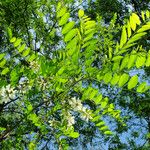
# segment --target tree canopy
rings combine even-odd
[[[99,0],[95,2],[91,1],[87,2],[82,1],[64,0],[60,1],[34,0],[8,0],[0,2],[0,96],[0,149],[27,149],[31,150],[38,149],[58,149],[63,150],[72,148],[78,145],[83,139],[87,139],[82,144],[97,142],[99,135],[105,142],[109,142],[109,149],[123,149],[128,147],[129,144],[132,149],[149,149],[150,143],[150,128],[149,103],[150,99],[149,90],[150,90],[148,70],[150,66],[150,51],[147,46],[150,27],[150,10],[136,10],[128,15],[128,19],[118,20],[117,12],[119,14],[122,6],[119,1],[105,1],[104,6],[109,6],[111,2],[115,8],[114,15],[109,7],[107,12],[108,18],[104,14],[105,22],[102,18],[99,12],[93,18],[91,11],[92,6],[88,8],[89,4],[96,4],[104,2]],[[127,145],[120,142],[119,135],[130,128],[127,124],[131,117],[138,117],[136,121],[147,119],[148,126],[143,133],[144,137],[144,144],[138,146],[134,141],[130,140]],[[133,137],[138,137],[139,131],[132,131]],[[139,75],[145,70],[144,75]],[[134,70],[140,73],[133,73]],[[141,2],[144,8],[144,2]],[[84,12],[84,5],[86,7]]]

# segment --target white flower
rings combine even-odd
[[[33,69],[35,73],[39,71],[40,67],[40,66],[37,61],[33,61],[31,62],[30,63],[30,67]]]
[[[68,119],[68,125],[67,126],[69,127],[73,125],[74,123],[75,125],[75,121],[74,116],[70,116]]]
[[[3,86],[0,91],[0,95],[2,99],[1,102],[2,104],[4,102],[5,103],[9,102],[11,99],[15,99],[16,97],[16,90],[14,90],[14,88],[9,85],[11,84],[7,85],[6,87]]]
[[[87,120],[92,119],[92,115],[91,117],[92,113],[91,110],[86,109],[88,108],[83,107],[81,114],[81,118],[84,120],[89,121]]]
[[[75,111],[78,111],[82,110],[83,106],[80,100],[75,98],[74,96],[72,99],[71,97],[71,101],[70,99],[69,103],[71,106]]]

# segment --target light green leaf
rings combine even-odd
[[[150,66],[150,51],[149,49],[147,56],[147,59],[145,64],[147,68],[148,67]]]
[[[36,55],[34,53],[30,56],[29,56],[27,60],[30,62],[32,62],[36,57]]]
[[[26,45],[27,44],[25,44],[21,45],[21,46],[17,48],[20,53],[25,49]]]
[[[16,37],[14,37],[10,39],[10,42],[13,43],[16,41]]]
[[[109,72],[105,74],[103,78],[103,79],[106,84],[109,83],[112,78],[112,72]]]
[[[66,49],[70,49],[74,47],[76,47],[77,43],[77,37],[75,37],[67,43],[66,48]]]
[[[65,42],[67,42],[71,40],[72,38],[76,36],[77,32],[77,30],[75,29],[73,29],[67,33],[64,39]]]
[[[137,56],[136,51],[132,51],[132,52],[129,58],[128,65],[128,69],[129,69],[134,66],[134,62],[136,61]]]
[[[26,57],[30,52],[31,51],[30,48],[27,48],[27,49],[23,51],[22,56]]]
[[[58,11],[57,16],[58,18],[63,16],[66,12],[67,11],[66,7],[63,7]]]
[[[146,91],[148,89],[147,84],[146,82],[142,82],[137,88],[137,92],[142,93]]]
[[[84,10],[80,9],[78,12],[78,15],[80,18],[84,16]]]
[[[140,39],[141,38],[143,38],[141,37],[147,34],[146,32],[142,32],[137,34],[136,34],[132,37],[131,38],[127,43],[128,44],[130,44]]]
[[[128,20],[127,27],[128,39],[131,35],[131,29],[129,21]]]
[[[108,135],[112,135],[114,134],[110,131],[105,131],[104,134]]]
[[[84,38],[83,42],[85,42],[93,38],[93,33],[91,33],[87,35],[86,38]]]
[[[117,61],[123,58],[123,56],[116,56],[112,58],[112,61]]]
[[[101,103],[101,106],[103,109],[107,106],[108,102],[108,98],[106,96],[106,99],[105,97]]]
[[[70,15],[69,13],[65,13],[62,17],[59,22],[59,26],[61,26],[67,23],[68,19],[69,19]]]
[[[142,32],[149,30],[150,30],[150,24],[149,24],[142,26],[137,32],[137,33]]]
[[[68,32],[74,27],[75,23],[76,22],[72,21],[68,23],[63,27],[62,32],[62,34],[66,34]]]
[[[119,61],[114,61],[112,70],[115,71],[119,70],[120,63],[120,59]]]
[[[22,39],[17,39],[14,43],[14,47],[18,47],[22,41]]]
[[[149,10],[146,10],[146,18],[149,19],[150,18],[150,14]]]
[[[128,54],[126,55],[125,56],[122,61],[121,63],[120,70],[124,69],[126,66],[127,68],[127,66],[129,59],[129,55]]]
[[[95,28],[93,29],[94,28],[86,30],[84,34],[86,35],[92,32],[94,35],[95,31]]]
[[[128,83],[128,88],[129,90],[133,88],[137,85],[138,81],[138,76],[136,75],[134,76],[132,76]]]
[[[115,73],[112,78],[111,83],[112,85],[116,85],[118,83],[120,76],[116,74],[118,73]]]
[[[68,135],[73,138],[78,138],[79,137],[79,133],[77,132],[72,132]]]
[[[97,105],[100,104],[100,103],[102,99],[102,94],[98,95],[94,100],[94,101]]]
[[[1,73],[2,75],[6,75],[9,71],[9,70],[8,66],[7,68],[3,69]]]
[[[123,26],[121,38],[120,43],[120,48],[122,48],[125,43],[126,43],[127,39],[126,27],[124,26]]]
[[[10,27],[9,28],[8,26],[7,31],[9,38],[10,40],[12,37],[12,31]]]
[[[141,22],[139,16],[137,14],[133,13],[132,14],[132,19],[136,24],[140,25]]]
[[[105,125],[105,122],[103,121],[100,122],[95,125],[98,127],[100,127]]]
[[[145,14],[143,10],[141,13],[141,15],[143,20],[145,21]]]
[[[128,81],[129,77],[129,75],[125,73],[120,77],[118,84],[120,88],[121,87]]]
[[[0,67],[2,68],[6,63],[6,59],[3,59],[0,63]]]
[[[5,54],[6,53],[1,53],[0,56],[0,61],[3,57],[4,59]]]
[[[130,26],[134,32],[136,28],[136,22],[135,22],[133,17],[132,16],[131,14],[130,19]]]
[[[102,131],[108,130],[108,127],[106,126],[102,126],[104,127],[98,128]]]
[[[136,62],[136,67],[139,68],[142,66],[144,66],[146,59],[146,53],[143,52],[142,54],[142,52],[138,54]]]

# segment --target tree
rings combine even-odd
[[[143,37],[149,29],[149,11],[143,14],[143,22],[141,22],[139,16],[133,13],[126,25],[122,26],[122,35],[119,41],[111,39],[111,44],[108,42],[103,48],[99,46],[102,43],[100,33],[101,29],[105,29],[105,27],[100,26],[99,22],[95,22],[85,15],[83,10],[79,10],[78,15],[79,19],[77,25],[70,16],[67,5],[62,2],[57,3],[41,1],[37,5],[33,4],[35,1],[29,1],[32,13],[34,6],[39,6],[37,11],[33,12],[34,19],[29,19],[27,23],[31,24],[30,28],[23,25],[17,26],[8,22],[7,19],[4,27],[7,31],[3,39],[7,45],[5,49],[1,51],[0,57],[1,77],[1,103],[0,107],[1,123],[1,133],[0,138],[1,142],[0,146],[4,149],[10,149],[14,147],[18,149],[28,148],[31,149],[42,145],[46,141],[46,146],[50,141],[58,144],[59,149],[67,149],[68,145],[72,138],[78,138],[80,134],[86,134],[88,131],[87,124],[89,124],[94,128],[101,131],[106,136],[114,135],[104,121],[105,116],[109,116],[114,118],[123,126],[125,125],[120,115],[120,110],[116,110],[114,104],[110,103],[108,97],[102,95],[101,91],[97,88],[101,83],[107,85],[109,84],[113,86],[117,85],[122,90],[126,85],[130,91],[134,88],[140,93],[149,90],[149,86],[145,83],[138,83],[138,76],[130,77],[127,71],[134,66],[139,68],[145,65],[149,67],[150,53],[141,49],[132,50],[131,47],[137,45],[137,41]],[[54,22],[52,19],[53,28],[47,30],[46,26],[49,21],[45,22],[41,19],[46,19],[49,14],[45,13],[45,7],[55,11],[57,16],[54,15]],[[59,37],[59,41],[60,45],[54,45],[54,51],[53,49],[48,53],[44,52],[49,49],[48,37],[53,38]],[[36,51],[36,39],[38,39],[40,50]],[[39,32],[40,27],[45,28]],[[99,60],[99,64],[94,63]],[[25,27],[26,31],[21,28]],[[13,2],[8,0],[8,3]],[[36,26],[39,22],[39,27]],[[53,42],[51,48],[53,47]]]

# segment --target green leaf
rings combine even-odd
[[[68,19],[69,19],[70,15],[69,13],[65,13],[62,17],[59,22],[59,26],[61,26],[67,23]]]
[[[150,18],[150,14],[149,10],[146,10],[146,18],[149,19]]]
[[[143,20],[145,21],[145,14],[142,10],[141,15]]]
[[[132,76],[128,83],[128,88],[129,90],[133,88],[137,85],[138,81],[138,76],[136,75],[134,76]]]
[[[126,43],[127,39],[126,27],[124,26],[123,26],[121,38],[120,43],[120,48],[122,48],[125,43]]]
[[[144,66],[146,59],[146,55],[143,51],[143,54],[142,52],[138,54],[136,62],[136,67],[139,68],[142,66]]]
[[[0,61],[3,57],[4,59],[5,53],[2,53],[1,55],[0,53]]]
[[[112,58],[112,61],[117,61],[123,58],[123,56],[116,56]]]
[[[83,42],[85,42],[93,38],[93,33],[91,33],[87,35],[86,38],[84,38]]]
[[[127,27],[128,39],[131,35],[131,29],[129,21],[128,20]]]
[[[3,131],[7,129],[3,127],[0,127],[0,131]]]
[[[12,37],[12,31],[10,27],[9,28],[8,26],[7,31],[9,38],[10,40]]]
[[[134,32],[136,28],[136,23],[133,18],[131,14],[130,19],[130,27],[131,27]]]
[[[148,24],[143,26],[136,32],[138,33],[143,32],[149,30],[150,30],[150,24]]]
[[[134,62],[136,61],[137,55],[136,51],[132,51],[132,52],[129,58],[128,65],[128,69],[129,69],[134,66]]]
[[[67,33],[64,39],[65,42],[67,42],[71,40],[72,38],[76,36],[77,32],[77,30],[75,29],[73,29]]]
[[[136,24],[140,25],[141,22],[139,16],[137,14],[133,13],[132,14],[132,19]]]
[[[112,70],[115,71],[119,70],[120,64],[120,60],[118,61],[114,61]]]
[[[114,134],[110,131],[105,131],[104,134],[108,135],[112,135]]]
[[[100,122],[95,125],[98,127],[105,126],[105,122],[103,121]]]
[[[10,42],[13,43],[16,41],[16,37],[14,37],[10,39]]]
[[[112,72],[109,72],[105,74],[103,78],[103,79],[106,84],[109,83],[112,78]]]
[[[100,131],[103,131],[108,130],[108,126],[104,126],[100,128],[99,127]]]
[[[63,7],[58,11],[57,16],[58,18],[61,17],[66,13],[67,9],[66,7]]]
[[[66,34],[68,32],[74,27],[75,23],[76,22],[72,21],[68,23],[63,27],[62,32],[62,34]]]
[[[149,49],[147,56],[147,59],[145,64],[147,68],[148,67],[150,66],[150,51]]]
[[[94,118],[93,116],[92,122],[97,122],[100,118],[100,116],[95,116]]]
[[[93,29],[94,28],[86,30],[84,34],[86,35],[92,32],[94,35],[95,31],[95,28]]]
[[[141,38],[143,38],[141,37],[147,34],[146,32],[142,32],[137,34],[136,34],[132,37],[131,38],[127,43],[128,44],[132,43],[140,39]]]
[[[17,48],[20,53],[25,49],[26,45],[27,44],[25,44],[21,45],[21,46]]]
[[[80,134],[77,132],[72,132],[68,135],[73,138],[78,138]]]
[[[14,43],[14,47],[18,47],[22,41],[22,39],[17,39]]]
[[[129,78],[129,75],[125,73],[120,77],[119,82],[118,84],[120,88],[121,87],[128,81]]]
[[[85,24],[85,28],[86,30],[90,29],[95,28],[96,24],[96,22],[94,21],[87,21]]]
[[[96,105],[100,104],[100,103],[102,99],[102,94],[99,94],[94,100],[94,101],[96,104]]]
[[[146,82],[142,82],[137,88],[137,92],[142,93],[146,91],[148,89],[147,84]]]
[[[34,53],[30,56],[29,56],[27,60],[30,62],[32,62],[35,58],[36,60],[36,55]]]
[[[111,83],[112,85],[116,85],[118,83],[120,76],[116,74],[118,73],[115,73],[112,78]]]
[[[129,59],[129,55],[125,55],[125,56],[122,61],[121,63],[120,70],[124,69],[126,66],[127,68],[127,66]]]
[[[2,68],[6,63],[6,59],[3,59],[0,63],[0,67]]]
[[[84,16],[84,10],[80,9],[78,12],[78,15],[80,18]]]
[[[7,68],[3,69],[1,73],[2,75],[6,75],[9,71],[9,70],[8,66]]]
[[[27,48],[27,49],[23,51],[22,56],[26,57],[30,52],[31,51],[30,48]]]
[[[108,102],[108,98],[106,96],[106,99],[105,97],[101,103],[101,106],[103,109],[107,106]]]

